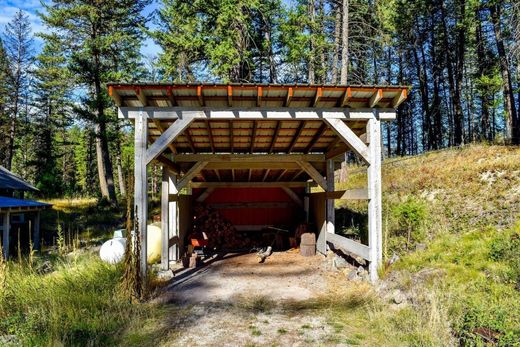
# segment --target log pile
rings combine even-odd
[[[195,206],[194,213],[193,234],[197,236],[197,238],[202,238],[202,234],[206,234],[208,241],[208,248],[213,250],[232,249],[240,249],[250,247],[251,239],[241,237],[230,221],[225,218],[217,211],[209,207],[201,204]]]

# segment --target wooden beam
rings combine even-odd
[[[334,199],[326,199],[326,207],[327,213],[326,217],[327,221],[327,233],[335,234],[335,214]],[[326,192],[333,192],[335,184],[334,169],[334,160],[327,160],[326,165],[326,183],[327,187]]]
[[[209,187],[211,188],[207,188],[196,200],[198,202],[204,202],[215,189],[215,187]]]
[[[168,168],[168,169],[176,174],[177,174],[181,173],[181,169],[179,165],[176,163],[172,161],[165,156],[161,154],[155,160],[162,164],[164,166],[162,167]]]
[[[282,188],[287,195],[297,204],[301,207],[302,205],[303,207],[303,202],[299,195],[294,192],[291,188],[286,187],[282,187]]]
[[[146,112],[141,111],[140,115],[136,120],[135,124],[134,143],[134,197],[135,215],[139,225],[139,233],[141,245],[140,260],[140,274],[141,278],[147,278],[147,241],[148,207],[148,190],[147,165],[151,160],[156,158],[160,154],[159,150],[148,162],[148,155],[150,148],[147,152],[147,142],[148,124]]]
[[[218,162],[274,162],[272,161],[281,162],[294,162],[298,161],[321,162],[326,161],[325,154],[249,154],[179,154],[174,156],[173,160],[178,163],[183,162],[195,162],[199,161]]]
[[[10,240],[10,212],[8,211],[4,213],[3,218],[3,248],[3,255],[6,260],[9,258]]]
[[[149,106],[148,105],[148,101],[146,96],[143,91],[140,87],[136,87],[135,90],[136,95],[139,101],[143,107]]]
[[[248,162],[232,161],[228,162],[214,161],[209,161],[205,169],[212,170],[228,170],[235,169],[239,170],[256,169],[270,169],[274,170],[289,169],[298,169],[301,167],[295,162],[278,162],[274,161],[270,162]]]
[[[397,96],[395,96],[392,102],[392,108],[396,109],[397,108],[398,108],[400,104],[404,102],[407,98],[407,89],[403,89]]]
[[[327,122],[335,133],[357,154],[366,162],[369,163],[369,153],[367,145],[345,124],[342,120],[336,119],[326,119],[325,122]]]
[[[171,107],[173,107],[177,106],[177,103],[173,94],[172,88],[173,87],[169,86],[167,88],[167,97]]]
[[[305,127],[306,123],[305,121],[301,121],[297,130],[291,142],[287,151],[289,153],[292,151],[298,139],[302,132]]]
[[[346,107],[348,104],[352,96],[351,92],[351,88],[349,87],[347,87],[343,96],[341,100],[340,107]]]
[[[207,162],[198,162],[178,181],[177,185],[177,189],[180,190],[185,187],[187,187],[192,178],[194,178],[207,164]]]
[[[279,175],[275,180],[276,181],[280,181],[280,179],[284,176],[287,171],[287,168],[284,168]]]
[[[161,120],[154,119],[152,120],[157,129],[159,130],[161,134],[164,133],[165,130],[160,121]],[[173,143],[169,143],[168,146],[169,149],[171,150],[173,154],[177,154],[177,151]]]
[[[378,270],[382,263],[382,199],[381,176],[381,130],[380,121],[375,118],[368,122],[367,127],[367,133],[370,140],[369,150],[370,152],[370,159],[368,162],[367,176],[368,180],[368,195],[369,199],[368,206],[368,244],[370,251],[370,259],[372,260],[369,265],[369,273],[371,281],[375,282],[378,277]]]
[[[341,146],[332,150],[327,152],[326,155],[326,159],[333,159],[343,154],[347,151],[348,151],[348,146],[344,144],[341,145]]]
[[[368,200],[368,190],[364,188],[354,189],[338,191],[325,192],[313,193],[324,197],[325,199],[344,200]]]
[[[316,90],[316,92],[313,103],[312,102],[312,107],[316,107],[318,102],[319,102],[321,97],[322,97],[322,88],[320,87],[319,86]]]
[[[216,177],[217,175],[218,180],[221,181],[221,177],[218,169],[216,169],[214,170]]]
[[[263,88],[260,86],[258,86],[257,89],[257,100],[256,105],[257,107],[261,107],[261,103],[263,94]]]
[[[342,236],[336,234],[326,233],[326,242],[332,245],[333,249],[339,249],[353,254],[361,257],[369,261],[371,259],[369,251],[369,247],[360,243]]]
[[[115,104],[119,107],[122,106],[122,99],[118,92],[113,86],[109,86],[108,88],[108,92],[109,96],[113,99]]]
[[[168,171],[164,166],[162,171],[161,194],[161,226],[162,240],[169,240],[169,220],[168,222],[169,214],[169,187],[168,185],[169,175]],[[169,247],[168,242],[162,242],[161,247],[161,270],[169,270]]]
[[[193,118],[188,117],[188,118],[177,119],[167,130],[163,132],[159,138],[150,146],[146,152],[146,157],[140,158],[145,160],[146,164],[150,162],[162,153],[167,146],[171,143],[193,122]]]
[[[200,86],[197,86],[197,96],[199,103],[200,106],[203,107],[205,106],[205,103],[203,94],[202,90],[202,86],[198,85]]]
[[[191,182],[190,185],[193,188],[207,188],[211,187],[218,188],[279,188],[284,187],[295,188],[299,188],[306,187],[307,182]]]
[[[212,152],[213,153],[215,153],[214,139],[213,138],[211,125],[209,121],[207,120],[205,121],[209,139]]]
[[[361,120],[367,120],[373,118],[374,114],[372,109],[364,108],[318,108],[300,107],[296,108],[288,107],[274,107],[252,108],[228,107],[181,107],[146,107],[146,111],[151,114],[151,118],[160,119],[168,119],[170,120],[187,117],[193,117],[197,119],[234,120],[238,119],[257,120],[311,120],[328,119]],[[136,118],[141,107],[120,107],[118,112],[119,118],[126,119],[131,119]],[[378,109],[378,115],[381,120],[388,120],[395,119],[396,115],[396,110],[392,108],[385,108],[383,109]]]
[[[293,95],[293,88],[291,87],[289,87],[287,91],[287,94],[284,106],[286,107],[290,107],[290,105]]]
[[[266,169],[266,170],[262,179],[262,182],[265,181],[270,171],[270,169]]]
[[[234,129],[232,121],[230,121],[228,122],[229,132],[229,136],[230,148],[230,152],[234,153],[234,136],[233,131]]]
[[[281,126],[281,121],[278,121],[277,124],[272,140],[270,146],[269,150],[269,154],[271,154],[274,148],[274,146],[277,140]]]
[[[168,190],[169,194],[168,213],[168,228],[169,260],[173,261],[177,261],[179,258],[179,248],[178,239],[179,235],[178,220],[179,215],[177,199],[178,198],[177,181],[177,176],[173,175],[168,175]],[[172,243],[173,239],[178,241],[176,243]],[[171,199],[172,195],[176,199]]]
[[[326,180],[320,172],[313,166],[308,162],[300,161],[298,163],[305,172],[321,187],[326,191],[327,189],[327,184]]]
[[[377,89],[371,97],[369,101],[369,106],[370,108],[374,108],[379,102],[383,97],[383,93],[382,89]]]
[[[41,215],[40,210],[39,210],[35,212],[33,231],[33,237],[34,249],[40,251],[41,249],[41,244],[40,227]]]
[[[257,121],[253,121],[253,129],[251,138],[250,143],[250,153],[253,153],[254,150],[254,146],[256,138],[257,128]]]
[[[227,93],[228,107],[232,107],[233,101],[233,91],[232,86],[228,85],[227,88]]]
[[[325,123],[321,124],[317,131],[305,149],[304,153],[309,153],[309,152],[313,147],[315,144],[323,134],[327,128]]]
[[[192,140],[191,133],[189,127],[185,130],[184,136],[185,135],[191,150],[194,155],[196,153],[196,149],[194,145],[193,138]]]

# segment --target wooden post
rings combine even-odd
[[[33,242],[34,246],[33,246],[35,250],[40,250],[40,211],[38,210],[35,214],[35,216],[33,226]]]
[[[311,189],[309,185],[308,184],[305,188],[304,203],[304,207],[305,217],[306,223],[309,223],[310,219],[310,200],[309,195],[311,191]]]
[[[5,212],[3,218],[3,255],[6,260],[9,258],[9,250],[10,242],[9,238],[10,218],[10,212]]]
[[[179,236],[178,225],[178,201],[177,178],[175,175],[168,175],[168,182],[169,196],[177,196],[173,201],[170,197],[168,205],[169,239]],[[176,243],[170,248],[169,246],[169,259],[176,262],[179,258],[179,254],[178,243]]]
[[[147,149],[147,134],[148,130],[147,123],[147,113],[141,110],[135,121],[134,155],[135,194],[134,198],[137,211],[136,217],[138,218],[141,244],[141,262],[140,267],[141,277],[146,283],[147,269],[147,236],[148,196],[147,173],[146,153]]]
[[[367,134],[369,141],[369,145],[370,159],[367,171],[368,177],[368,195],[369,199],[368,208],[368,242],[370,257],[370,261],[369,268],[370,278],[372,282],[376,281],[378,278],[377,270],[382,263],[382,218],[381,163],[381,129],[380,122],[378,117],[377,110],[374,110],[374,118],[369,120],[367,124]]]
[[[327,218],[327,232],[334,234],[335,232],[335,210],[334,205],[335,199],[326,199]],[[334,192],[334,161],[330,159],[326,163],[326,174],[327,192]]]
[[[169,184],[168,186],[169,173],[167,168],[163,166],[162,171],[161,196],[161,230],[162,236],[161,259],[161,270],[169,270],[169,219]]]

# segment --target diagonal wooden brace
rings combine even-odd
[[[153,160],[159,156],[168,146],[174,140],[193,122],[194,118],[192,117],[178,118],[167,130],[163,132],[159,138],[150,146],[146,152],[146,164],[150,163]]]
[[[339,137],[357,154],[367,163],[370,163],[370,155],[368,147],[342,120],[338,119],[323,119]]]

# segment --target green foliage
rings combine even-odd
[[[508,280],[520,287],[520,223],[516,227],[509,231],[500,234],[491,242],[489,256],[492,261],[499,261],[507,264],[511,270],[510,276]]]
[[[390,231],[390,237],[394,236],[406,238],[406,246],[408,250],[411,246],[411,245],[417,242],[421,242],[425,236],[425,232],[424,228],[428,215],[426,203],[414,197],[408,197],[406,200],[392,207],[392,214],[396,224],[396,228]]]

